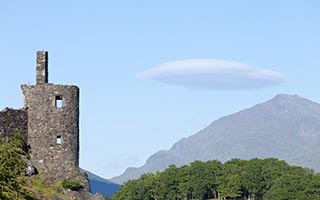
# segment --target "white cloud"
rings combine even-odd
[[[253,89],[262,88],[287,82],[287,79],[285,75],[278,72],[269,70],[252,67],[244,63],[223,60],[203,59],[194,59],[190,60],[183,60],[165,63],[160,65],[160,66],[146,71],[140,74],[141,77],[166,83],[194,89],[207,89],[226,90],[249,89]]]

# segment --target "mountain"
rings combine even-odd
[[[99,193],[103,194],[103,195],[111,198],[116,191],[120,188],[120,185],[107,180],[100,177],[88,171],[84,170],[82,171],[84,171],[87,173],[89,182],[91,187],[91,192],[92,194]]]
[[[194,135],[182,139],[173,145],[170,150],[166,150],[160,151],[151,156],[143,166],[139,168],[128,168],[122,175],[112,178],[111,181],[120,184],[127,180],[139,178],[140,175],[147,172],[154,172],[158,170],[163,170],[171,164],[181,166],[196,160],[204,161],[217,159],[224,162],[233,158],[249,159],[257,157],[262,158],[273,157],[285,160],[292,165],[297,165],[312,168],[320,172],[320,104],[311,101],[296,95],[291,95],[281,94],[264,103],[259,104],[231,115],[216,120],[207,127]]]

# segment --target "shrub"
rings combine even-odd
[[[65,189],[69,189],[73,191],[78,191],[84,187],[77,181],[65,179],[61,182],[61,186]]]

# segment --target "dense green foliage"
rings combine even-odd
[[[263,200],[320,200],[320,174],[315,174],[312,170],[294,166],[289,166],[286,162],[271,158],[266,159],[253,159],[248,161],[237,159],[233,159],[223,164],[218,161],[212,161],[204,162],[196,161],[188,165],[178,168],[173,164],[163,172],[159,172],[155,174],[144,174],[137,180],[131,180],[122,185],[119,191],[114,195],[112,199],[117,200],[175,200],[206,199]]]
[[[74,191],[78,191],[84,187],[79,183],[80,182],[73,180],[65,179],[61,182],[61,186],[65,189],[69,189]]]
[[[24,172],[26,165],[25,161],[26,153],[22,150],[26,143],[25,142],[19,133],[13,133],[13,137],[7,138],[0,138],[0,199],[6,200],[13,199],[17,200],[22,199],[29,199],[28,195],[26,191],[23,187],[23,180]]]

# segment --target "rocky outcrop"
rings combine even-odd
[[[87,191],[74,191],[68,190],[63,192],[66,194],[71,196],[73,197],[69,200],[77,199],[86,200],[104,200],[106,199],[102,196],[104,195],[98,194],[100,193],[94,194],[94,195]],[[64,198],[63,200],[65,200]]]
[[[44,199],[67,200],[104,200],[104,196],[100,194],[92,194],[90,189],[90,185],[86,173],[79,170],[75,170],[68,172],[63,176],[55,174],[41,173],[36,175],[29,178],[34,179],[40,181],[43,188],[51,188],[47,190],[55,191],[54,192],[49,199],[48,195],[43,193],[43,190],[32,189],[34,192],[34,196],[39,199]],[[74,190],[68,189],[62,187],[61,183],[64,179],[79,183],[82,187],[78,190]]]
[[[29,159],[25,159],[26,166],[25,171],[25,176],[31,176],[36,174],[37,172],[37,171],[30,161]]]

